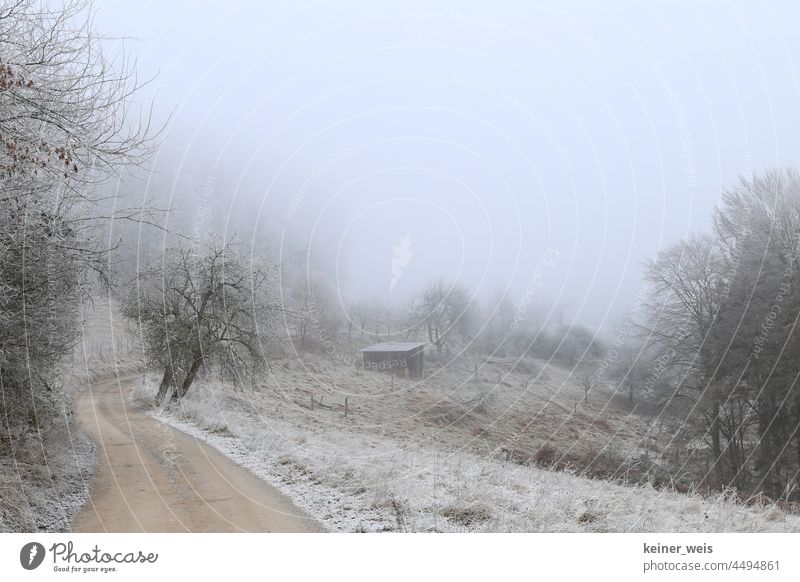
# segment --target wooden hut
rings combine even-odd
[[[370,370],[387,371],[413,379],[421,379],[423,375],[423,362],[425,342],[381,342],[359,350],[363,355],[363,361],[364,369]]]

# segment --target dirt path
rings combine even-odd
[[[81,392],[76,400],[76,411],[81,428],[94,438],[97,445],[97,462],[89,500],[73,522],[75,532],[312,532],[321,531],[321,526],[274,488],[207,445],[138,411],[127,399],[136,377],[95,384]]]

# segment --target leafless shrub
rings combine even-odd
[[[397,527],[397,531],[407,533],[407,522],[408,504],[403,500],[398,499],[395,495],[390,495],[389,500],[390,507],[392,508],[396,521]]]

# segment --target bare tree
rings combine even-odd
[[[70,353],[79,333],[76,321],[79,303],[86,293],[89,272],[96,272],[104,282],[108,280],[107,248],[96,234],[102,225],[102,199],[95,187],[127,165],[140,163],[152,150],[147,117],[131,116],[132,99],[138,89],[134,70],[125,64],[115,68],[105,56],[101,39],[92,32],[90,13],[82,2],[69,2],[62,8],[34,0],[20,0],[0,5],[0,384],[8,398],[0,411],[7,426],[34,413],[33,427],[38,427],[48,407],[35,405],[36,400],[52,401],[56,394],[57,366],[64,354]]]
[[[456,330],[466,330],[470,321],[470,299],[466,289],[458,285],[447,286],[442,280],[429,283],[419,296],[414,299],[411,306],[412,317],[416,320],[418,326],[422,326],[426,331],[429,342],[436,346],[437,354],[441,354]]]
[[[726,275],[720,261],[712,237],[696,234],[663,252],[649,264],[644,278],[650,287],[650,300],[645,302],[643,310],[647,321],[645,328],[648,344],[660,347],[669,355],[668,366],[681,368],[687,375],[702,374],[704,363],[700,349],[720,306]]]
[[[694,408],[705,421],[704,432],[710,437],[713,460],[720,459],[724,445],[719,424],[719,412],[725,400],[724,386],[714,380],[714,367],[707,350],[709,346],[707,340],[713,323],[719,312],[729,274],[721,261],[714,238],[704,235],[694,235],[663,252],[649,264],[644,280],[649,284],[649,299],[643,305],[644,321],[643,328],[647,348],[657,353],[652,369],[644,383],[645,393],[670,375],[674,377],[675,390],[667,396],[671,399],[686,397],[694,404],[702,399],[706,403]]]
[[[181,248],[172,251],[140,274],[138,291],[132,293],[124,305],[123,314],[141,325],[146,355],[151,363],[161,369],[163,374],[156,400],[159,404],[168,398],[178,399],[185,395],[201,369],[215,363],[234,378],[239,377],[264,363],[262,340],[268,339],[274,324],[272,317],[280,308],[271,302],[269,291],[273,273],[256,265],[248,265],[236,253],[232,245],[212,242],[199,253]]]

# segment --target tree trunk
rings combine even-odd
[[[722,465],[723,461],[722,456],[720,432],[720,421],[719,417],[720,411],[720,403],[716,400],[712,406],[712,418],[709,430],[711,435],[713,463],[714,471],[720,484],[727,484]]]
[[[161,383],[157,394],[155,400],[156,405],[161,406],[168,395],[173,382],[173,372],[172,367],[169,363],[165,368]]]
[[[196,356],[183,382],[181,392],[181,396],[184,396],[195,379],[201,365],[202,365],[203,359],[201,356]]]
[[[760,488],[767,496],[772,497],[780,496],[780,488],[776,478],[778,461],[774,444],[775,434],[775,406],[771,399],[766,398],[759,402],[758,427],[758,458],[757,465],[760,478]]]

